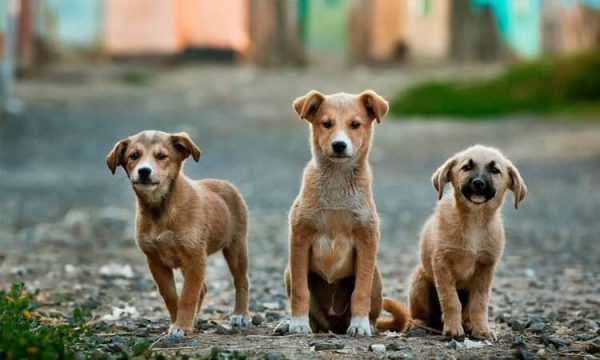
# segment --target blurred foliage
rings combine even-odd
[[[74,311],[73,316],[70,322],[55,326],[45,323],[40,316],[36,314],[33,296],[24,292],[24,284],[14,284],[8,292],[0,291],[0,358],[5,359],[75,359],[74,346],[85,333],[85,327],[83,321],[83,313],[79,310]]]
[[[567,113],[571,114],[600,113],[600,51],[566,58],[548,59],[516,65],[494,79],[470,82],[462,82],[453,80],[429,82],[410,87],[391,102],[391,111],[397,115],[452,116],[469,117],[486,117],[514,113],[530,112],[541,113]]]

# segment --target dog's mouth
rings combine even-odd
[[[346,155],[329,155],[328,158],[330,161],[335,162],[343,162],[347,161],[353,157]]]
[[[495,191],[493,190],[482,192],[464,191],[463,189],[462,193],[464,197],[472,203],[478,205],[483,204],[489,201],[495,197]]]
[[[140,187],[154,187],[159,185],[159,182],[151,181],[135,181],[131,183],[133,183],[133,186]]]

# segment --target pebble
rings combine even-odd
[[[406,332],[406,337],[423,337],[427,335],[427,331],[421,328],[414,328]]]
[[[267,352],[264,357],[265,359],[266,360],[280,360],[284,359],[283,355],[281,353],[275,352]]]
[[[342,339],[331,339],[333,340],[325,339],[323,340],[321,339],[317,340],[313,340],[309,342],[309,346],[314,347],[315,351],[330,350],[335,350],[344,348],[345,344],[346,344],[346,340]]]
[[[520,320],[514,319],[513,318],[510,322],[510,325],[513,331],[523,331],[526,327],[527,323]]]
[[[386,351],[386,348],[384,344],[371,344],[369,348],[372,351],[377,353],[381,353]]]
[[[569,342],[559,338],[553,337],[547,334],[543,334],[545,335],[542,335],[542,342],[547,346],[552,345],[556,347],[556,348],[567,347],[569,344]]]
[[[195,346],[199,346],[201,345],[201,341],[197,339],[189,339],[184,342],[184,346],[189,346],[187,347]]]
[[[525,347],[524,337],[519,335],[514,337],[512,342],[511,344],[511,348],[514,349]]]
[[[234,332],[231,326],[224,324],[218,324],[217,327],[217,334],[224,335],[230,335],[234,333]]]
[[[533,323],[527,330],[534,333],[539,333],[543,332],[546,328],[546,325],[543,323]]]
[[[252,318],[251,322],[252,322],[253,325],[257,326],[261,325],[264,321],[264,317],[260,314],[255,314]]]
[[[516,358],[524,360],[527,360],[536,358],[537,354],[528,350],[524,348],[517,350],[516,355],[515,353]]]
[[[460,343],[453,339],[448,343],[447,348],[454,350],[457,350],[461,348],[463,346]]]
[[[389,344],[386,346],[386,350],[389,351],[402,351],[409,350],[411,349],[399,343],[394,342],[394,343]]]

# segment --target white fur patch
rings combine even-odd
[[[372,334],[371,326],[368,317],[360,317],[356,316],[351,318],[351,322],[349,327],[347,330],[347,334],[355,336],[371,336]]]
[[[308,334],[312,333],[310,326],[308,314],[303,316],[293,317],[292,316],[290,320],[289,331],[290,334]]]
[[[483,196],[477,195],[472,195],[470,198],[471,201],[478,204],[484,203],[486,200],[487,199]]]
[[[346,148],[344,154],[348,156],[352,156],[353,152],[353,145],[351,140],[348,136],[345,131],[341,131],[336,134],[336,135],[332,142],[332,143],[337,142],[343,142],[346,144]]]
[[[168,332],[168,336],[172,337],[179,338],[183,337],[185,334],[184,330],[174,325],[170,325]]]
[[[245,327],[249,326],[250,322],[249,319],[244,318],[243,315],[235,314],[230,317],[230,325],[236,327]]]

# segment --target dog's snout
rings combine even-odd
[[[485,187],[485,182],[483,179],[479,178],[475,178],[472,182],[471,184],[474,190],[483,190]]]
[[[334,141],[331,145],[334,152],[337,153],[342,153],[346,151],[347,146],[346,142],[342,141]]]
[[[151,168],[147,167],[142,167],[138,169],[138,174],[140,178],[148,178],[150,175],[152,171]]]

